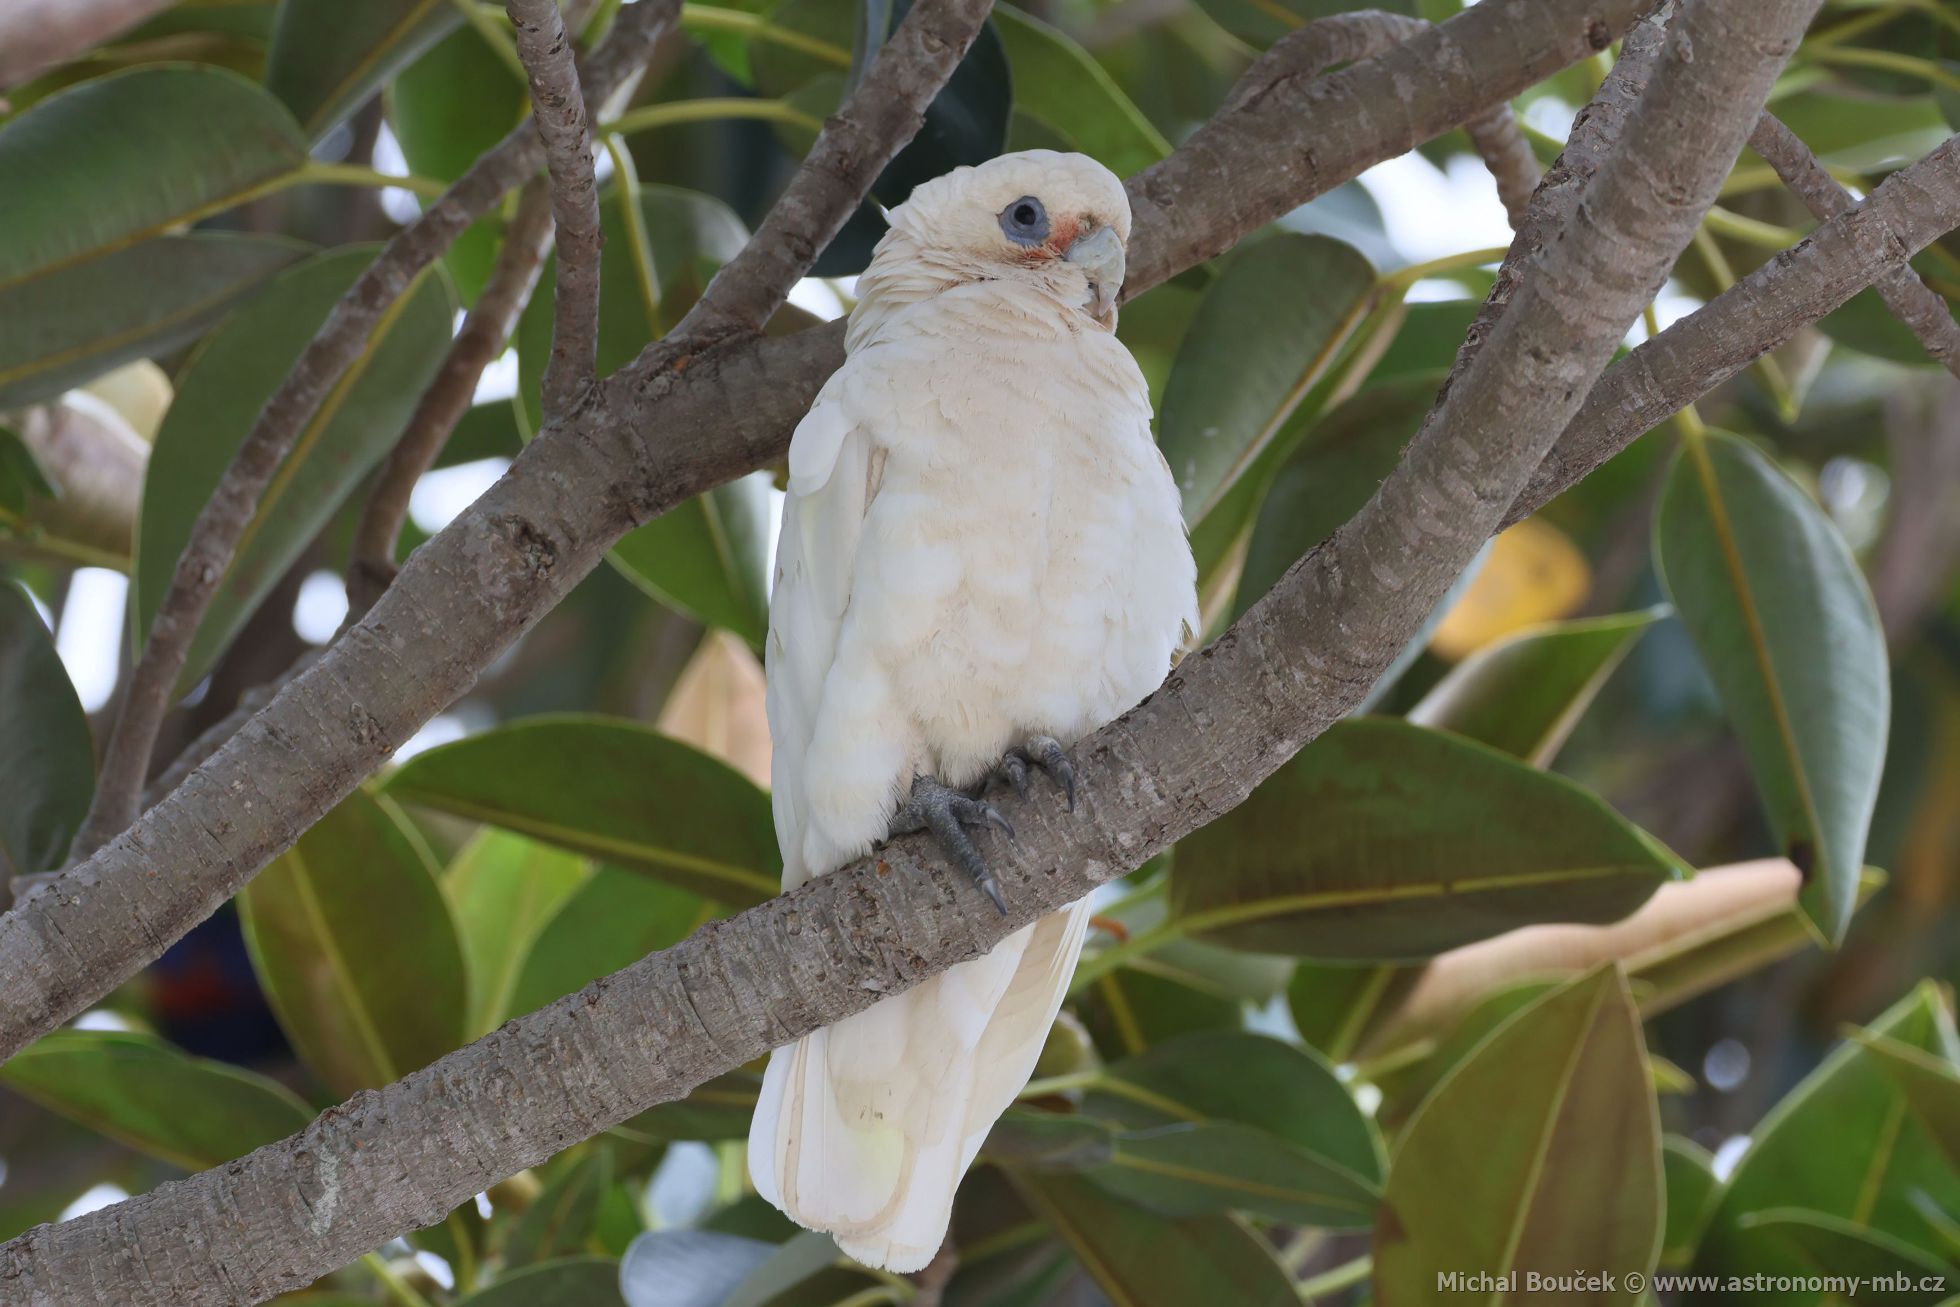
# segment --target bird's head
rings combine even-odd
[[[916,187],[907,201],[889,214],[895,234],[911,247],[906,255],[924,258],[958,281],[1017,280],[1036,284],[1069,300],[1106,326],[1111,324],[1124,273],[1125,247],[1131,228],[1131,210],[1121,181],[1103,165],[1082,154],[1032,150],[1001,156],[977,166],[963,167]]]

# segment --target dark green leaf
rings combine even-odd
[[[1265,49],[1283,36],[1313,20],[1344,12],[1355,7],[1338,0],[1203,0],[1203,10],[1228,32],[1258,49]],[[1376,7],[1414,16],[1419,10],[1412,0],[1396,0]]]
[[[1285,234],[1256,243],[1235,256],[1205,294],[1174,365],[1160,408],[1158,440],[1181,492],[1187,523],[1200,523],[1275,438],[1335,358],[1374,298],[1375,270],[1353,249],[1326,237]]]
[[[1711,1212],[1721,1186],[1713,1171],[1713,1157],[1704,1149],[1684,1137],[1669,1135],[1663,1140],[1662,1159],[1665,1194],[1665,1227],[1659,1265],[1678,1269],[1691,1264],[1701,1231]]]
[[[684,503],[625,536],[609,556],[624,575],[655,599],[706,624],[727,628],[758,650],[766,633],[771,479],[765,471],[738,478]]]
[[[1385,1014],[1394,1011],[1419,970],[1391,965],[1346,965],[1305,961],[1298,965],[1288,987],[1288,1005],[1303,1041],[1335,1063],[1351,1059],[1370,1028]]]
[[[58,868],[93,796],[94,754],[87,720],[48,630],[24,590],[10,581],[0,580],[0,739],[6,742],[0,749],[0,879]]]
[[[1409,722],[1466,736],[1540,767],[1548,766],[1585,709],[1637,639],[1666,610],[1652,609],[1642,612],[1556,623],[1523,632],[1480,649],[1454,668],[1406,715]]]
[[[1169,144],[1094,58],[1064,32],[1012,6],[996,5],[992,22],[1003,43],[1012,69],[1016,109],[1033,115],[1065,138],[1065,146],[1095,158],[1120,176],[1127,176],[1151,166],[1170,152]]]
[[[662,1140],[722,1141],[746,1138],[759,1096],[761,1079],[758,1073],[744,1069],[724,1074],[696,1088],[684,1099],[658,1105],[627,1121],[628,1129]]]
[[[289,851],[251,882],[238,901],[253,964],[282,1027],[310,1069],[337,1094],[384,1085],[458,1047],[466,1031],[468,992],[462,948],[426,850],[394,805],[358,789],[321,820]]]
[[[265,77],[267,88],[285,104],[311,139],[318,140],[403,70],[413,60],[461,22],[459,7],[449,0],[282,0],[272,34]],[[516,125],[506,121],[501,130]]]
[[[982,1146],[981,1157],[995,1163],[1046,1170],[1079,1171],[1101,1166],[1112,1160],[1116,1145],[1115,1135],[1109,1125],[1086,1116],[1011,1107],[995,1123]]]
[[[1746,1227],[1782,1244],[1818,1275],[1833,1278],[1842,1284],[1856,1285],[1838,1299],[1863,1307],[1934,1307],[1947,1301],[1946,1285],[1954,1270],[1943,1261],[1901,1240],[1836,1216],[1795,1208],[1779,1208],[1756,1213],[1745,1219]]]
[[[602,1147],[562,1170],[519,1217],[505,1238],[503,1249],[506,1266],[515,1267],[581,1251],[592,1233],[602,1198],[611,1184],[611,1155]]]
[[[188,64],[140,67],[77,85],[33,107],[0,127],[0,227],[8,236],[0,246],[0,290],[17,290],[19,283],[87,263],[269,190],[307,164],[306,145],[286,111],[254,83],[227,71]]]
[[[1316,1154],[1260,1130],[1228,1122],[1205,1122],[1174,1125],[1118,1136],[1112,1162],[1090,1172],[1087,1177],[1112,1194],[1166,1216],[1182,1219],[1241,1211],[1280,1221],[1326,1229],[1365,1229],[1373,1226],[1379,1193],[1373,1185]]]
[[[54,498],[61,492],[49,481],[32,452],[18,433],[9,427],[0,426],[0,510],[17,515],[24,514],[35,500]]]
[[[1912,365],[1937,366],[1916,334],[1894,315],[1875,289],[1865,289],[1817,323],[1817,328],[1837,343],[1881,359]]]
[[[458,1307],[624,1307],[619,1288],[619,1262],[599,1257],[572,1257],[530,1266],[499,1278],[495,1284],[459,1300]]]
[[[364,351],[303,430],[259,502],[192,644],[178,687],[186,692],[198,681],[357,484],[393,445],[449,346],[454,305],[446,285],[439,276],[429,276],[382,319]],[[147,635],[197,516],[272,394],[342,294],[375,254],[372,246],[343,248],[316,256],[282,274],[208,338],[181,376],[151,454],[139,524],[133,595],[136,632]]]
[[[1658,516],[1656,555],[1668,591],[1737,728],[1782,850],[1807,876],[1801,903],[1824,939],[1841,940],[1854,907],[1866,838],[1882,771],[1889,716],[1889,671],[1884,639],[1869,589],[1843,538],[1815,502],[1753,447],[1737,438],[1712,436],[1684,447],[1669,475]]]
[[[304,257],[308,247],[281,237],[197,231],[182,236],[159,236],[44,275],[0,287],[0,409],[47,399],[130,360],[162,353],[195,338],[250,294],[270,275]]]
[[[530,951],[508,1008],[514,1014],[530,1012],[684,937],[706,918],[700,899],[686,891],[636,873],[602,866],[568,899],[539,934]]]
[[[496,829],[485,829],[460,852],[443,876],[443,887],[451,903],[468,967],[471,985],[470,1035],[487,1033],[515,1012],[510,1005],[523,967],[534,942],[554,913],[584,883],[589,869],[579,856]]]
[[[768,797],[738,772],[705,754],[633,722],[601,717],[564,716],[525,719],[415,756],[389,779],[385,788],[394,797],[488,823],[658,877],[720,903],[743,906],[778,893],[780,867]]]
[[[1098,1046],[1112,1057],[1136,1053],[1150,1046],[1193,1032],[1239,1028],[1244,1022],[1244,1004],[1209,987],[1201,987],[1139,967],[1123,966],[1100,976],[1078,996],[1080,1018]]]
[[[1233,946],[1322,957],[1380,960],[1419,958],[1526,924],[1548,921],[1606,922],[1625,916],[1680,870],[1674,858],[1584,789],[1472,742],[1389,719],[1363,718],[1338,723],[1258,788],[1248,802],[1182,842],[1172,871],[1172,908],[1192,932]]]
[[[1437,1302],[1441,1274],[1460,1273],[1569,1275],[1579,1270],[1651,1271],[1660,1245],[1662,1184],[1657,1108],[1645,1067],[1639,1020],[1618,970],[1602,969],[1538,1000],[1501,1027],[1435,1090],[1404,1132],[1389,1177],[1374,1246],[1376,1303],[1386,1307]],[[1621,1282],[1616,1291],[1584,1295],[1587,1302],[1634,1304],[1638,1296]]]
[[[1299,1300],[1288,1278],[1261,1241],[1230,1217],[1216,1216],[1172,1222],[1114,1197],[1084,1177],[1023,1171],[1015,1175],[1016,1186],[1075,1252],[1080,1263],[1112,1303],[1172,1307],[1297,1307]]]
[[[285,1086],[244,1069],[190,1055],[151,1036],[119,1032],[64,1030],[48,1034],[0,1067],[0,1082],[54,1111],[130,1147],[192,1172],[214,1167],[306,1127],[313,1112]]]

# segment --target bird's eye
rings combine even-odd
[[[1049,219],[1040,200],[1032,196],[1025,196],[1009,204],[998,217],[1002,231],[1011,240],[1022,245],[1036,245],[1047,239],[1049,232]]]

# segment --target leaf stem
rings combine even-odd
[[[851,52],[830,42],[778,25],[759,15],[720,6],[688,3],[681,7],[680,24],[689,31],[721,31],[745,34],[753,39],[811,55],[841,69],[848,69],[851,64]]]
[[[414,175],[397,175],[384,173],[361,165],[316,161],[309,162],[286,179],[284,184],[293,185],[318,183],[358,185],[374,188],[393,188],[407,190],[425,198],[440,198],[448,188],[447,184],[438,180]]]
[[[368,1253],[363,1256],[362,1260],[382,1285],[388,1296],[402,1307],[432,1307],[428,1300],[411,1286],[377,1253]]]
[[[1094,1088],[1103,1082],[1104,1076],[1101,1068],[1035,1079],[1030,1080],[1016,1097],[1023,1099],[1039,1098],[1078,1089]]]
[[[1417,264],[1413,264],[1381,276],[1377,283],[1384,287],[1406,287],[1435,274],[1499,262],[1505,257],[1507,250],[1504,246],[1466,251]]]
[[[1364,1282],[1372,1274],[1372,1257],[1367,1253],[1357,1258],[1299,1283],[1297,1287],[1300,1297],[1310,1303]]]
[[[623,134],[687,123],[727,119],[756,119],[779,122],[816,131],[822,130],[822,120],[781,100],[740,97],[708,97],[643,106],[630,111],[603,127],[605,131]]]
[[[1810,57],[1817,62],[1842,67],[1861,67],[1897,72],[1924,80],[1934,86],[1960,92],[1960,77],[1932,60],[1894,51],[1859,48],[1828,47],[1811,50]]]

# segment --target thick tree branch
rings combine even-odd
[[[266,405],[196,521],[136,665],[104,757],[92,806],[74,842],[73,859],[86,858],[133,821],[155,741],[196,631],[269,480],[321,403],[365,348],[371,332],[390,307],[461,234],[541,165],[545,153],[537,129],[528,118],[483,156],[419,218],[396,234],[343,296]],[[641,65],[678,11],[678,0],[643,0],[623,9],[607,42],[594,56],[586,87],[597,105]]]
[[[1800,198],[1821,223],[1855,207],[1857,201],[1817,160],[1806,145],[1784,124],[1767,111],[1760,117],[1749,143],[1753,150],[1773,167],[1785,184]],[[1909,267],[1900,267],[1877,282],[1875,288],[1894,315],[1916,335],[1931,357],[1950,372],[1960,377],[1960,328],[1943,298],[1924,284]]]
[[[527,72],[537,131],[543,143],[550,182],[550,205],[556,229],[557,262],[552,343],[542,385],[543,411],[551,417],[566,411],[596,385],[600,298],[600,263],[603,240],[591,138],[575,57],[577,48],[567,33],[557,0],[507,0],[506,8],[514,27],[516,48]]]
[[[1007,800],[1023,836],[992,851],[1012,907],[1006,920],[988,911],[976,888],[904,841],[656,953],[378,1092],[361,1093],[296,1135],[228,1165],[58,1226],[38,1228],[0,1249],[0,1279],[27,1303],[54,1303],[113,1283],[129,1303],[232,1301],[296,1286],[406,1227],[434,1224],[457,1202],[566,1145],[990,948],[1008,933],[1104,884],[1224,810],[1360,699],[1500,517],[1700,218],[1813,7],[1811,0],[1758,5],[1748,34],[1727,30],[1716,0],[1693,0],[1620,144],[1565,239],[1538,252],[1509,311],[1366,509],[1287,576],[1219,640],[1182,664],[1152,698],[1077,747],[1084,809],[1071,815],[1052,802]]]
[[[505,234],[496,262],[475,305],[471,308],[434,380],[425,390],[368,497],[357,522],[347,576],[350,613],[357,620],[394,578],[397,544],[415,484],[432,465],[472,402],[484,369],[503,352],[535,286],[553,234],[552,203],[542,178],[527,185]]]

